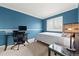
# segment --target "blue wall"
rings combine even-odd
[[[18,26],[22,25],[26,25],[28,30],[28,36],[29,40],[31,38],[37,37],[36,36],[40,31],[41,33],[42,27],[41,28],[42,24],[42,21],[39,19],[25,14],[12,10],[2,7],[0,7],[0,29],[17,29],[18,27]],[[0,41],[0,45],[3,45],[4,43],[4,37],[0,36]],[[10,36],[9,40],[9,44],[12,44],[12,39]],[[1,35],[3,33],[0,34]]]
[[[79,22],[79,3],[78,5],[78,24]]]
[[[66,24],[74,23],[78,23],[78,8],[71,10],[57,15],[49,17],[42,21],[42,23],[43,27],[42,25],[43,31],[46,31],[46,20],[60,16],[63,16],[63,23]]]

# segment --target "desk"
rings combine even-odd
[[[11,34],[2,34],[4,35],[0,35],[0,36],[4,36],[5,41],[4,45],[5,45],[4,51],[6,51],[7,47],[8,37],[13,35]]]
[[[8,38],[9,36],[13,37],[13,32],[7,33],[9,32],[6,33],[5,31],[4,34],[0,35],[0,36],[4,36],[5,41],[4,45],[5,43],[4,51],[6,51],[8,44]],[[28,34],[26,31],[24,35],[26,36],[26,40],[27,38],[28,40],[28,35],[27,37]],[[29,42],[27,40],[25,41]],[[22,32],[24,31],[19,31]]]
[[[4,51],[6,51],[8,44],[7,46],[8,40],[9,35],[10,36],[14,37],[13,36],[12,32],[11,34],[6,34],[4,35],[5,39],[5,46]],[[29,39],[27,38],[28,36],[27,35],[27,34],[28,33],[23,34],[26,35],[27,37],[26,36],[26,39]],[[26,41],[29,42],[27,40]]]
[[[63,56],[79,56],[79,51],[72,51],[66,50],[68,49],[58,44],[52,44],[48,46],[48,56],[52,55],[51,54],[51,51],[53,51],[56,56],[57,54]]]
[[[5,52],[7,48],[8,38],[10,36],[14,37],[13,36],[12,34],[6,34],[4,35],[5,39],[5,46],[4,50]]]

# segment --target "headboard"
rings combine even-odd
[[[63,31],[66,32],[72,32],[79,33],[79,24],[65,24],[63,28]],[[73,29],[69,31],[68,28],[72,28]]]

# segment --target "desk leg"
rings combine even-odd
[[[8,36],[6,34],[5,36],[5,47],[4,51],[6,51],[7,47],[7,40]]]
[[[55,57],[56,56],[56,52],[54,52]]]
[[[48,56],[51,56],[51,50],[52,49],[48,48]]]

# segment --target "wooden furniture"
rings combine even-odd
[[[66,24],[62,27],[64,27],[63,30],[64,32],[68,32],[68,33],[72,32],[75,33],[73,32],[78,33],[79,31],[79,24]],[[73,29],[69,31],[68,28],[72,28]]]
[[[73,44],[72,39],[73,37],[75,40],[75,33],[79,33],[79,24],[65,24],[64,27],[64,32],[66,33],[70,33],[70,48],[68,48],[72,50],[73,49],[72,44]]]

